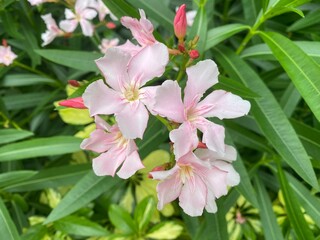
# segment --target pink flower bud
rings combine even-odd
[[[184,4],[182,5],[181,5],[176,13],[174,20],[174,30],[176,37],[180,40],[178,41],[183,41],[184,38],[186,34],[187,25],[186,10],[186,5]]]
[[[190,50],[189,53],[190,58],[195,59],[197,59],[199,56],[199,52],[198,51],[194,49],[195,50]]]
[[[7,41],[6,39],[2,39],[2,44],[5,48],[6,47],[8,46]]]
[[[84,105],[82,97],[76,97],[78,98],[74,98],[65,100],[59,102],[59,105],[62,106],[73,108],[80,109],[86,109],[88,108]]]
[[[206,144],[205,144],[201,142],[199,142],[197,148],[200,148],[207,149],[207,148]]]
[[[113,22],[108,22],[107,21],[106,26],[108,29],[112,29],[116,28],[116,24]]]
[[[79,87],[80,85],[78,81],[76,80],[68,80],[68,82],[71,86],[75,87]]]

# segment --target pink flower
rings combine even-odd
[[[186,214],[193,216],[198,216],[202,215],[204,207],[209,213],[215,213],[217,210],[215,200],[228,192],[228,186],[233,186],[238,184],[240,179],[238,174],[233,168],[229,161],[234,160],[233,156],[230,160],[230,155],[233,155],[234,149],[230,146],[226,146],[226,151],[225,155],[219,155],[211,151],[202,149],[198,156],[197,150],[195,153],[190,152],[178,159],[175,166],[171,169],[167,171],[156,171],[150,173],[154,179],[163,180],[157,185],[158,199],[159,199],[158,206],[159,210],[163,209],[164,205],[173,201],[179,197],[179,204]]]
[[[146,106],[149,107],[154,95],[155,87],[143,87],[145,83],[154,78],[162,75],[168,62],[168,52],[167,48],[164,44],[158,43],[144,48],[133,57],[128,53],[116,48],[112,48],[108,49],[105,56],[96,61],[97,66],[104,75],[107,85],[101,79],[90,84],[83,95],[84,103],[89,109],[91,115],[104,114],[115,114],[119,127],[125,138],[131,139],[142,138],[147,125],[149,115]]]
[[[78,98],[73,98],[64,100],[59,102],[59,105],[62,106],[73,108],[82,109],[86,109],[88,108],[84,105],[82,97],[76,97]]]
[[[181,99],[181,89],[176,81],[169,80],[165,81],[156,91],[156,96],[154,102],[153,111],[157,113],[161,116],[166,117],[171,121],[183,124],[171,134],[173,139],[177,135],[184,135],[184,123],[190,123],[193,128],[198,129],[203,133],[203,137],[202,142],[206,144],[208,148],[214,151],[224,152],[224,128],[206,119],[208,117],[217,117],[220,119],[240,117],[248,113],[250,106],[249,102],[231,93],[221,90],[216,90],[211,93],[201,101],[200,100],[205,92],[211,87],[218,82],[218,70],[216,64],[211,60],[204,60],[191,67],[187,68],[188,81],[184,90],[184,100]],[[187,153],[192,147],[191,145],[187,146],[181,146],[182,151],[179,156]]]
[[[197,13],[197,11],[195,10],[190,11],[186,12],[186,15],[187,25],[191,27],[192,26]]]
[[[57,26],[56,22],[52,17],[51,13],[48,14],[40,16],[44,21],[46,25],[47,29],[45,33],[41,34],[41,37],[43,41],[42,46],[48,45],[50,43],[58,36],[60,36],[64,34],[64,32]]]
[[[99,20],[102,21],[104,20],[106,15],[109,14],[112,20],[116,21],[117,20],[118,20],[116,16],[114,16],[111,12],[105,5],[102,0],[94,0],[96,1],[92,2],[91,7],[92,7],[97,10],[99,16]]]
[[[137,170],[144,168],[138,153],[136,144],[133,140],[127,139],[123,136],[117,125],[110,126],[100,117],[96,116],[95,120],[97,128],[96,130],[92,132],[89,138],[84,140],[81,144],[82,149],[90,150],[101,154],[97,157],[93,159],[93,169],[96,175],[100,176],[109,175],[114,176],[116,172],[120,178],[126,179],[133,175]],[[120,167],[119,171],[116,170]]]
[[[60,28],[66,32],[70,33],[74,31],[78,25],[79,22],[84,35],[87,36],[92,36],[94,31],[94,27],[89,20],[92,20],[95,16],[96,18],[97,12],[94,10],[89,8],[91,3],[91,0],[77,0],[75,6],[75,13],[74,13],[69,9],[65,9],[65,15],[67,20],[64,20],[60,22]]]
[[[174,21],[174,31],[176,36],[179,40],[179,42],[183,40],[186,34],[187,26],[186,9],[186,5],[184,4],[180,6],[175,16]]]
[[[13,60],[17,58],[17,55],[15,54],[11,51],[11,47],[9,46],[0,46],[0,64],[4,64],[4,65],[8,66],[13,63]]]
[[[153,35],[153,31],[154,29],[152,24],[146,17],[145,12],[141,9],[139,9],[140,16],[141,16],[140,20],[126,16],[122,17],[121,20],[122,25],[129,29],[134,37],[142,47],[143,47],[154,44],[157,42]]]
[[[29,3],[34,6],[39,5],[46,2],[55,2],[55,0],[28,0]]]
[[[119,42],[119,39],[117,38],[109,39],[103,38],[105,39],[102,39],[100,46],[99,44],[99,48],[101,52],[101,53],[106,54],[106,53],[109,48],[117,46]]]

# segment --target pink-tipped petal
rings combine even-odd
[[[158,197],[159,200],[157,208],[160,210],[162,210],[165,204],[169,203],[175,200],[179,196],[181,192],[182,184],[179,179],[175,176],[177,175],[173,175],[173,176],[165,180],[157,185],[157,189]]]
[[[120,91],[125,82],[128,82],[127,67],[128,64],[130,59],[131,59],[131,55],[117,48],[109,48],[107,51],[105,56],[95,61],[100,71],[101,71],[105,78],[107,83],[115,90]]]
[[[81,149],[89,150],[94,151],[100,153],[104,152],[110,149],[112,141],[114,137],[110,134],[106,133],[104,130],[98,129],[91,133],[89,138],[83,140],[80,146]]]
[[[168,49],[165,45],[161,43],[157,43],[146,47],[142,49],[139,53],[134,56],[129,63],[128,68],[128,73],[130,77],[131,81],[132,80],[140,86],[143,86],[147,81],[151,80],[156,77],[160,77],[164,72],[169,59]]]
[[[143,137],[144,132],[147,126],[149,115],[147,110],[145,106],[139,101],[137,101],[130,103],[126,103],[122,111],[118,113],[115,115],[120,129],[124,137],[128,139],[133,139],[138,138],[142,139]]]
[[[214,61],[210,60],[205,60],[199,62],[195,65],[186,69],[187,74],[188,78],[185,90],[185,95],[184,100],[185,106],[189,106],[192,102],[198,102],[207,89],[208,89],[218,82],[218,76],[219,72],[217,66]]]
[[[154,108],[153,110],[161,116],[166,117],[170,120],[176,122],[180,123],[184,122],[186,118],[185,115],[184,110],[184,106],[181,99],[181,89],[177,82],[171,80],[167,80],[157,89],[156,94]]]
[[[144,168],[144,166],[141,161],[141,160],[137,151],[135,151],[129,155],[125,160],[119,171],[117,173],[118,176],[123,179],[127,179],[133,175],[137,171],[143,168]]]
[[[121,101],[121,97],[119,93],[111,89],[104,84],[103,80],[99,80],[90,84],[86,89],[83,95],[83,99],[85,104],[88,108],[91,116],[98,114],[106,114],[106,115],[121,111],[123,107],[123,105]]]
[[[94,28],[94,26],[88,21],[84,19],[82,19],[80,20],[80,24],[83,34],[86,36],[93,36]]]
[[[70,20],[64,20],[59,23],[60,28],[64,31],[69,33],[74,32],[74,31],[76,28],[78,24],[78,21],[74,19]]]
[[[248,101],[244,100],[240,97],[229,92],[222,90],[216,90],[210,94],[202,101],[197,105],[197,109],[201,112],[200,114],[204,117],[217,117],[220,119],[227,119],[240,117],[247,114],[250,109],[250,104]]]
[[[177,129],[172,130],[169,135],[170,136],[170,140],[174,143],[173,148],[174,148],[174,152],[176,159],[180,159],[183,156],[189,152],[192,152],[197,146],[199,141],[197,136],[197,132],[196,128],[194,128],[187,122],[185,122]]]
[[[115,149],[111,149],[107,152],[102,154],[96,158],[94,158],[92,163],[93,169],[96,175],[99,176],[103,176],[107,175],[114,176],[118,168],[122,163],[125,160],[126,156],[123,149],[119,149],[117,148]]]
[[[187,180],[181,190],[181,193],[179,197],[179,203],[180,207],[184,210],[185,213],[193,217],[197,216],[201,216],[203,212],[203,210],[206,204],[207,194],[207,188],[205,184],[198,175],[194,175],[192,179]]]

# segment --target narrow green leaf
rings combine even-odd
[[[255,183],[259,204],[259,211],[261,218],[261,223],[263,227],[264,236],[266,240],[275,240],[275,239],[279,240],[284,239],[281,233],[281,230],[277,222],[276,217],[274,213],[272,208],[272,204],[269,196],[265,188],[265,187],[260,179],[258,174],[256,174],[254,180],[254,185]]]
[[[10,129],[0,129],[0,144],[8,143],[16,141],[33,136],[33,133],[29,131],[24,130]]]
[[[207,34],[207,38],[205,48],[205,50],[207,50],[215,46],[221,42],[238,33],[245,30],[249,30],[251,28],[247,25],[239,24],[235,23],[237,24],[230,24],[218,27],[208,30]]]
[[[298,239],[305,240],[315,239],[308,225],[305,220],[300,208],[300,206],[298,200],[296,196],[292,190],[284,173],[281,165],[279,160],[277,163],[278,178],[280,183],[280,187],[284,198],[286,211],[291,224],[296,234]]]
[[[94,174],[93,171],[89,171],[89,173],[84,176],[65,196],[58,205],[49,215],[44,224],[47,224],[62,218],[70,214],[87,205],[88,203],[96,198],[104,192],[110,191],[114,187],[120,182],[118,178],[106,177],[99,177]]]
[[[215,49],[214,53],[218,62],[222,65],[226,72],[233,78],[243,82],[248,87],[255,90],[262,97],[251,100],[251,105],[252,107],[250,111],[253,115],[256,121],[263,133],[280,155],[303,179],[316,188],[318,188],[318,183],[309,158],[298,137],[287,118],[281,109],[278,103],[273,95],[260,78],[252,69],[249,65],[244,62],[241,58],[229,49],[223,47]]]
[[[34,51],[43,57],[55,63],[72,68],[84,71],[93,72],[98,72],[98,69],[94,61],[103,56],[101,55],[103,54],[93,52],[75,51],[63,50],[55,49],[52,49],[48,50],[36,50]]]
[[[104,3],[108,8],[116,17],[120,19],[123,16],[130,16],[135,18],[139,18],[139,15],[137,10],[125,1],[123,0],[103,0]]]
[[[191,40],[195,37],[198,36],[199,38],[199,40],[197,44],[197,49],[201,55],[202,54],[203,54],[205,49],[207,38],[207,16],[206,12],[205,5],[201,5],[198,10],[196,17],[195,16],[194,22],[190,31],[188,34],[188,39]]]
[[[38,171],[24,170],[21,170],[17,171],[12,171],[5,173],[0,174],[0,185],[1,189],[3,187],[11,186],[10,185],[25,181],[25,180],[30,178],[36,174],[37,172]]]
[[[247,23],[250,25],[253,25],[256,20],[258,16],[258,12],[259,6],[260,1],[250,0],[243,0],[241,1],[242,3],[243,9],[246,22]]]
[[[45,84],[56,86],[58,84],[53,79],[46,77],[34,74],[9,74],[7,75],[6,75],[1,83],[1,86],[4,87],[17,87],[34,85]]]
[[[59,167],[50,168],[41,170],[36,174],[29,178],[14,184],[7,183],[5,190],[12,192],[21,192],[39,190],[47,188],[56,188],[56,187],[69,185],[77,183],[91,168],[91,164],[83,164],[79,165],[74,165]],[[16,172],[18,173],[22,171]],[[0,177],[1,180],[1,174]],[[1,181],[0,184],[1,187]]]
[[[289,117],[292,115],[301,99],[301,96],[299,92],[295,87],[293,83],[291,82],[283,94],[280,100],[280,104],[283,110],[287,117]]]
[[[287,31],[297,31],[302,29],[305,28],[309,27],[316,24],[320,23],[320,19],[319,17],[320,13],[320,9],[313,11],[306,15],[305,18],[300,19],[294,23],[290,26],[288,27]]]
[[[56,136],[58,137],[42,138],[28,140],[16,143],[13,143],[0,147],[0,161],[11,161],[25,159],[29,158],[38,157],[57,155],[76,152],[76,151],[80,150],[81,139],[69,136]]]
[[[65,233],[80,236],[86,236],[90,237],[97,236],[105,236],[110,235],[108,231],[98,224],[83,217],[73,216],[68,216],[64,218],[56,221],[53,224],[56,229]]]
[[[6,108],[9,110],[19,110],[23,109],[37,106],[41,101],[47,97],[50,93],[46,91],[42,91],[40,92],[33,93],[17,94],[11,94],[7,96],[4,96],[3,99],[5,103]]]
[[[110,220],[115,227],[122,232],[122,233],[127,234],[137,233],[137,227],[135,223],[128,212],[119,206],[115,205],[111,205],[109,208],[109,216]]]
[[[0,228],[1,238],[7,240],[15,240],[20,239],[18,232],[12,220],[6,207],[1,198],[0,199]]]
[[[142,232],[145,230],[148,225],[155,210],[155,201],[153,196],[149,196],[151,197],[147,197],[140,202],[136,208],[134,214],[134,219],[138,226],[139,231]]]
[[[159,23],[169,31],[173,32],[173,25],[174,13],[166,6],[164,1],[152,0],[145,1],[137,0],[128,0],[128,2],[132,4],[134,6],[139,9],[143,9],[146,13],[148,17],[148,18],[153,19]]]
[[[274,54],[289,76],[304,99],[307,103],[318,120],[320,121],[320,81],[319,77],[320,73],[320,66],[313,61],[312,59],[290,40],[283,36],[277,33],[271,32],[268,33],[260,32],[260,35],[263,39],[269,46]]]

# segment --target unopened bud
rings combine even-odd
[[[80,85],[78,81],[76,80],[68,80],[68,82],[71,86],[75,87],[79,87]]]
[[[81,97],[76,97],[78,98],[74,98],[65,100],[59,102],[59,105],[62,106],[73,108],[80,109],[86,109],[88,108],[84,105],[83,98]]]
[[[190,50],[189,53],[190,58],[195,59],[197,59],[199,56],[199,52],[197,50],[193,49],[194,50]]]
[[[187,26],[186,9],[186,5],[184,4],[180,6],[176,13],[174,20],[174,31],[176,36],[179,40],[179,42],[183,42],[183,40],[186,34]]]
[[[2,39],[2,44],[5,48],[6,47],[8,46],[7,41],[6,39]]]
[[[113,29],[116,28],[116,24],[113,22],[107,22],[105,26],[109,29]]]
[[[183,42],[181,43],[179,43],[178,46],[179,51],[183,53],[185,52],[185,47]]]

